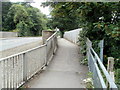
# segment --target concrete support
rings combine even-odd
[[[46,41],[54,32],[55,34],[55,31],[51,31],[43,30],[42,33],[42,37],[43,43],[44,45]]]

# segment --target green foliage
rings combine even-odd
[[[80,21],[78,16],[76,12],[74,11],[79,7],[79,3],[67,2],[46,2],[48,3],[43,3],[43,6],[51,6],[52,9],[51,14],[52,16],[48,24],[50,27],[50,28],[54,28],[58,27],[60,30],[63,37],[64,31],[67,31],[75,29],[79,27],[79,21]]]
[[[117,69],[115,73],[116,79],[117,80],[115,80],[119,89],[120,89],[120,69]]]
[[[2,2],[2,31],[7,31],[7,28],[11,30],[11,29],[6,26],[10,25],[8,26],[13,26],[14,29],[14,25],[9,24],[12,22],[10,20],[9,22],[5,19],[7,19],[7,13],[9,12],[9,8],[13,5],[12,4],[11,2]],[[11,19],[12,19],[12,18],[11,17]]]
[[[85,38],[88,37],[92,42],[93,47],[98,54],[99,56],[99,53],[98,42],[103,39],[104,39],[104,63],[106,66],[107,62],[107,58],[110,57],[114,57],[115,59],[115,69],[120,69],[120,37],[120,6],[120,2],[112,3],[105,3],[101,2],[99,3],[95,3],[89,2],[91,3],[85,2],[87,3],[82,3],[80,8],[79,11],[81,12],[80,17],[81,17],[80,19],[83,24],[81,24],[83,28],[83,31],[80,32],[80,37],[81,39],[79,40],[82,47],[81,53],[82,51],[84,56],[85,56],[86,52],[86,48],[85,42],[86,42]],[[115,77],[119,80],[120,77]],[[85,61],[86,63],[86,60],[82,60]]]
[[[24,22],[21,21],[21,22],[17,24],[17,28],[19,31],[19,36],[30,36],[30,31],[29,33],[30,29],[29,31],[29,26]]]
[[[43,3],[43,6],[51,6],[52,8],[52,9],[51,13],[52,17],[50,20],[48,25],[52,28],[58,27],[63,35],[64,31],[66,31],[81,27],[84,29],[80,32],[80,36],[79,40],[81,48],[81,51],[84,56],[86,56],[86,37],[88,37],[93,43],[93,47],[98,54],[99,54],[98,42],[103,39],[104,39],[105,43],[104,44],[104,60],[106,64],[107,60],[106,58],[110,56],[114,57],[115,59],[115,62],[117,62],[116,58],[117,59],[119,59],[120,57],[120,44],[119,46],[120,38],[120,18],[119,20],[120,14],[120,2],[46,2],[48,3]],[[120,63],[119,65],[115,63],[116,68],[120,66]],[[86,63],[86,58],[84,58],[85,59],[81,62],[85,61]]]
[[[93,78],[93,73],[89,72],[88,71],[87,77],[86,88],[90,88],[90,89],[94,88],[93,85],[92,76]]]
[[[7,10],[5,14],[5,22],[3,22],[3,30],[6,31],[4,30],[8,31],[15,30],[15,29],[19,31],[19,36],[36,36],[41,35],[42,30],[47,28],[46,25],[47,21],[47,17],[40,12],[40,10],[31,6],[30,7],[30,3],[13,3]],[[7,3],[6,1],[5,4]]]

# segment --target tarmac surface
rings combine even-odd
[[[42,44],[42,37],[16,37],[14,38],[1,38],[0,41],[0,58],[3,58],[14,54],[19,53],[26,50],[39,46]]]
[[[43,40],[42,39],[41,37],[17,37],[15,38],[8,38],[0,39],[0,51],[1,51],[12,48],[23,45],[29,43],[34,42],[39,40]]]
[[[58,39],[58,49],[55,54],[52,60],[46,68],[40,73],[34,77],[29,81],[28,82],[25,86],[25,87],[30,88],[85,88],[86,86],[84,82],[82,81],[87,78],[88,67],[83,65],[80,65],[80,60],[82,56],[78,53],[79,49],[80,48],[76,45],[64,39],[60,39],[62,38]]]

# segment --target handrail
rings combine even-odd
[[[36,49],[41,48],[47,45],[45,44],[43,44],[43,45],[35,47],[31,49],[29,49],[25,51],[23,51],[19,53],[15,54],[2,58],[0,58],[0,61],[10,58],[23,54],[27,52],[29,52]]]
[[[0,89],[5,88],[18,88],[34,75],[38,72],[44,67],[45,67],[47,63],[51,61],[51,58],[54,54],[57,48],[57,31],[53,34],[47,39],[45,44],[41,45],[31,49],[29,49],[25,51],[12,55],[0,59],[0,83],[1,81],[0,85]]]
[[[90,54],[92,58],[94,63],[97,70],[98,76],[100,77],[100,81],[103,88],[107,88],[105,84],[104,80],[101,73],[95,60],[92,54],[90,52]]]
[[[99,88],[97,87],[107,88],[107,85],[106,87],[105,82],[102,75],[100,70],[102,70],[102,71],[106,78],[110,87],[108,88],[112,89],[110,88],[115,89],[117,89],[117,87],[115,83],[110,75],[101,61],[99,57],[92,47],[92,43],[87,37],[87,43],[86,41],[87,47],[87,51],[88,63],[89,69],[93,74],[94,75],[97,77],[93,77],[93,79],[95,79],[93,83],[94,83],[95,87]],[[94,70],[95,68],[98,74],[97,76],[96,76],[96,72],[94,72]],[[97,85],[96,87],[96,82],[100,84],[101,84],[101,86]],[[99,81],[95,81],[98,80],[95,78],[99,78]]]
[[[110,84],[110,88],[117,88],[117,87],[113,80],[109,74],[106,69],[102,63],[100,59],[92,47],[91,49],[95,56],[103,72],[106,77],[107,80]]]
[[[24,53],[34,50],[40,48],[44,46],[46,46],[47,43],[44,44],[36,47],[35,47],[31,49],[29,49],[25,51],[23,51],[19,53],[8,56],[4,58],[0,58],[0,61],[2,61],[2,60],[10,58]],[[52,37],[54,37],[55,34],[57,34],[57,31],[49,37],[46,41],[48,42]]]
[[[57,31],[49,37],[46,41],[48,41],[57,34]]]

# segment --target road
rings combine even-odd
[[[18,37],[16,38],[12,38],[0,39],[0,51],[6,50],[12,48],[20,46],[26,44],[38,41],[40,40],[41,42],[42,38],[43,37]]]

